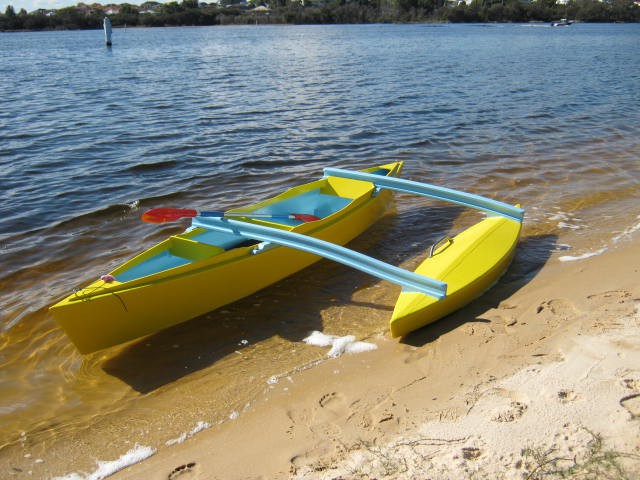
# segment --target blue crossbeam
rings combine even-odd
[[[491,214],[497,214],[522,223],[524,215],[524,210],[518,207],[484,197],[448,188],[399,178],[382,176],[369,173],[333,168],[324,168],[324,177],[337,177],[370,182],[377,187],[430,197],[455,203],[484,211]]]
[[[306,235],[271,227],[225,218],[197,218],[192,219],[192,226],[239,235],[246,238],[269,242],[293,248],[314,254],[343,264],[366,273],[399,285],[410,291],[420,292],[438,299],[445,298],[447,287],[446,283],[408,271],[338,245]]]

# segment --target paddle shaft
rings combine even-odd
[[[256,213],[228,212],[212,211],[199,211],[197,216],[204,217],[214,217],[218,218],[227,217],[244,217],[261,218],[265,218],[294,219],[296,214],[278,214]]]
[[[319,220],[319,217],[309,214],[300,214],[296,213],[288,214],[275,214],[263,213],[245,212],[200,211],[195,209],[156,208],[145,212],[142,216],[142,220],[146,222],[155,223],[163,223],[178,220],[182,218],[205,217],[212,217],[216,218],[229,217],[242,217],[261,218],[298,220],[304,222]]]

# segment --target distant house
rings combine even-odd
[[[78,3],[74,8],[75,8],[75,10],[81,13],[86,15],[90,13],[91,9],[89,6],[83,3]]]
[[[450,7],[452,7],[464,5],[469,5],[475,0],[445,0],[446,5]]]
[[[139,12],[142,13],[155,13],[159,11],[161,7],[161,3],[154,1],[146,1],[139,6]]]
[[[40,8],[42,9],[37,9],[31,12],[28,13],[31,15],[44,15],[49,17],[52,16],[56,14],[56,10],[54,9],[44,9]]]
[[[104,7],[104,13],[107,15],[111,15],[118,14],[120,11],[120,7],[116,5],[108,5]]]

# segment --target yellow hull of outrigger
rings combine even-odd
[[[508,218],[496,216],[487,218],[455,236],[451,241],[435,251],[433,256],[423,261],[414,272],[447,283],[447,296],[441,300],[420,293],[403,291],[400,295],[394,309],[390,323],[390,329],[393,337],[403,336],[435,321],[461,308],[482,294],[494,284],[506,270],[512,260],[521,229],[521,223]]]
[[[80,352],[86,354],[144,336],[203,314],[260,290],[312,264],[320,259],[317,255],[282,246],[276,246],[256,255],[252,253],[255,245],[224,246],[203,242],[208,234],[204,228],[196,228],[169,238],[109,273],[116,281],[98,280],[53,305],[50,310]],[[297,187],[269,200],[234,211],[246,213],[258,210],[274,210],[280,203],[284,205],[312,192],[325,200],[314,212],[296,211],[321,216],[320,220],[296,225],[246,218],[242,221],[300,233],[339,245],[343,245],[359,235],[381,217],[388,206],[392,194],[390,190],[376,191],[371,183],[329,176],[315,182]],[[369,172],[382,171],[388,176],[398,176],[403,162],[389,164],[365,170]],[[153,267],[161,264],[166,261],[166,268],[153,271]]]

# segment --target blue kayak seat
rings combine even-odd
[[[303,193],[283,200],[280,202],[269,205],[255,210],[254,213],[278,214],[308,214],[316,216],[320,218],[324,218],[340,210],[349,204],[353,200],[348,198],[322,193],[320,189],[315,189]],[[291,219],[275,219],[269,221],[291,226],[299,225],[302,221]]]
[[[324,218],[342,209],[350,203],[352,199],[322,193],[320,189],[314,189],[255,210],[251,213],[272,214],[280,214],[285,215],[294,213],[315,215],[320,218]],[[248,243],[246,238],[228,233],[210,230],[206,230],[189,238],[195,241],[217,246],[226,250],[259,242]],[[293,226],[301,224],[300,220],[281,218],[267,220],[271,223],[277,223],[282,225]],[[206,225],[207,217],[198,219],[201,224]]]

